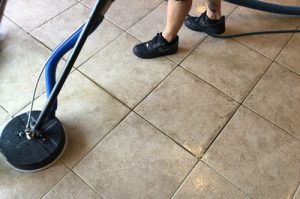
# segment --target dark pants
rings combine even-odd
[[[2,18],[4,11],[4,10],[7,0],[0,0],[0,23]]]

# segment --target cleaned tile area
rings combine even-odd
[[[196,163],[197,159],[162,134],[155,128],[134,113],[132,113],[107,137],[74,168],[75,172],[97,191],[100,195],[106,198],[169,198],[179,185],[184,178]]]
[[[252,36],[230,39],[217,39],[184,27],[179,32],[179,51],[175,55],[145,60],[135,57],[131,51],[134,45],[151,39],[164,28],[168,2],[164,0],[115,0],[108,11],[102,24],[88,39],[58,98],[58,108],[56,115],[63,124],[68,136],[68,145],[61,159],[47,170],[35,173],[19,173],[13,169],[0,156],[0,198],[8,199],[15,198],[46,198],[145,199],[224,199],[244,198],[259,199],[300,199],[300,67],[300,33]],[[96,0],[9,0],[1,24],[7,32],[6,40],[0,41],[0,135],[6,122],[17,114],[27,112],[37,77],[52,50],[76,30],[87,18]],[[265,13],[222,2],[222,12],[226,17],[226,33],[300,28],[300,17]],[[46,102],[43,74],[37,93],[34,109],[41,110]],[[196,16],[203,12],[205,0],[194,0],[190,15]],[[300,6],[300,2],[293,0],[266,0],[266,1],[285,5]],[[65,61],[61,61],[58,70],[58,75]]]

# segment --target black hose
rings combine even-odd
[[[295,6],[291,6],[281,5],[264,2],[257,0],[224,0],[224,1],[235,4],[241,6],[263,11],[268,12],[280,14],[289,15],[300,15],[300,7]]]

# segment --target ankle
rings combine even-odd
[[[221,19],[221,12],[213,12],[209,10],[208,9],[206,14],[209,19],[213,20],[217,20]]]
[[[162,34],[162,35],[165,40],[170,43],[173,41],[175,40],[173,39],[175,39],[177,35],[173,36],[175,35],[165,33],[164,31]]]

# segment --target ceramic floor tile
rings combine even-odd
[[[9,166],[7,164],[1,156],[0,159],[0,193],[1,199],[23,198],[26,199],[35,199],[40,198],[48,192],[68,171],[68,168],[62,163],[60,161],[55,164],[46,170],[34,173],[21,173],[15,170]]]
[[[132,113],[115,129],[91,152],[75,167],[75,172],[98,192],[103,198],[126,198],[130,199],[151,198],[170,198],[184,178],[196,163],[197,159],[177,145],[148,123],[133,113]]]
[[[262,79],[251,93],[246,100],[244,104],[248,107],[277,125],[293,135],[299,139],[300,139],[300,119],[299,115],[300,105],[300,76],[291,72],[277,64],[273,64],[269,70],[266,73]]]
[[[281,52],[277,58],[276,61],[284,66],[297,73],[300,75],[300,58],[299,54],[300,50],[300,34],[298,34],[296,33],[291,39],[285,47]]]
[[[240,7],[233,12],[227,20],[227,25],[226,34],[233,34],[247,32],[257,31],[278,30],[291,29],[295,29],[296,27],[284,21],[272,14],[253,10],[241,7]],[[292,35],[292,32],[287,34],[280,34],[252,36],[241,37],[235,39],[255,50],[272,59],[276,58],[278,54]]]
[[[284,132],[258,115],[242,106],[234,116],[217,139],[213,144],[205,155],[202,160],[215,170],[252,197],[259,199],[272,199],[291,198],[295,191],[300,179],[300,155],[298,152],[300,149],[300,142]]]
[[[270,60],[239,43],[234,40],[228,40],[212,39],[210,38],[203,42],[181,65],[196,75],[225,93],[239,102],[243,101],[271,63],[271,60]]]
[[[36,0],[25,0],[27,1],[19,0],[9,0],[7,3],[4,14],[10,19],[19,25],[27,31],[31,31],[62,12],[76,3],[76,1],[72,0],[42,0],[44,1]]]
[[[74,6],[37,29],[32,33],[36,38],[48,46],[53,49],[63,41],[65,40],[76,30],[85,22],[88,16],[91,11],[80,3]],[[104,20],[97,30],[88,38],[78,58],[75,65],[79,65],[91,57],[113,40],[118,36],[124,32],[117,27],[106,20]],[[66,58],[70,55],[68,54]],[[72,23],[69,22],[72,21]]]
[[[133,0],[115,0],[105,16],[108,20],[114,23],[123,29],[126,30],[140,20],[156,7],[164,0],[153,0],[149,1]],[[82,3],[83,3],[91,8],[95,5],[95,0],[83,0]]]
[[[9,113],[14,114],[30,102],[36,80],[46,60],[50,53],[50,51],[35,40],[29,36],[6,48],[0,52],[0,67],[0,103]],[[44,82],[42,77],[40,84],[37,94],[38,96],[43,90]]]
[[[47,199],[65,199],[69,198],[76,199],[80,199],[84,198],[91,199],[100,199],[100,197],[79,178],[74,174],[74,173],[70,172],[48,193],[45,197],[42,198]]]
[[[4,40],[0,41],[0,51],[9,46],[10,45],[14,44],[17,41],[21,39],[25,36],[26,36],[26,32],[22,30],[22,29],[12,22],[7,18],[4,15],[1,21],[1,26],[4,30],[6,34],[6,36]]]
[[[188,73],[184,69],[178,68],[137,107],[136,111],[149,121],[156,126],[198,157],[200,157],[222,128],[236,109],[237,107],[237,103],[227,97],[198,78]]]
[[[198,199],[202,198],[209,199],[243,199],[249,198],[244,193],[239,190],[210,168],[202,162],[200,162],[191,173],[187,179],[179,189],[173,198],[174,199]]]
[[[58,107],[56,115],[60,120],[64,126],[65,129],[68,136],[68,144],[63,156],[62,157],[63,161],[70,167],[75,166],[99,141],[102,138],[123,118],[129,113],[129,109],[117,101],[77,71],[74,71],[68,78],[65,85],[60,94],[58,100]],[[45,99],[44,95],[39,98],[35,104],[35,110],[40,110],[44,107]],[[25,110],[28,111],[29,107]]]
[[[175,67],[175,64],[165,58],[151,59],[146,60],[138,58],[132,53],[132,47],[138,43],[138,41],[128,34],[124,34],[83,65],[79,69],[91,78],[129,106],[129,107],[133,107],[138,103]]]

